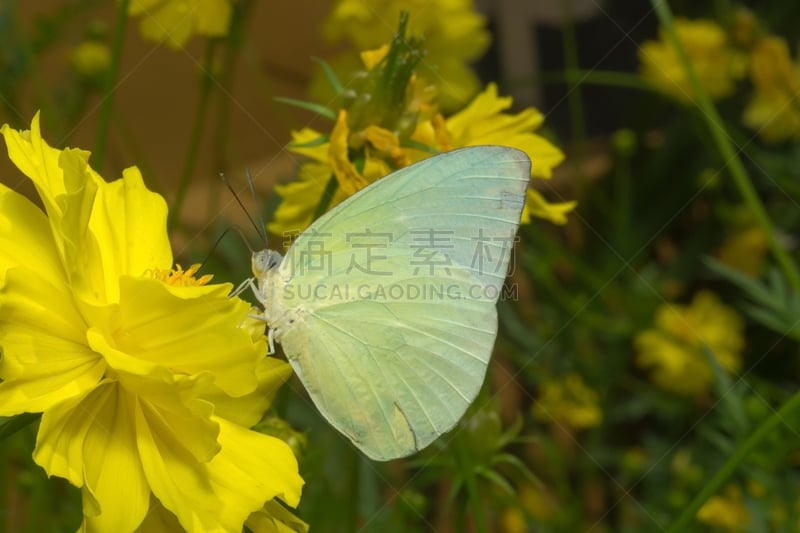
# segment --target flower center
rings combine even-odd
[[[211,281],[214,275],[208,274],[195,279],[195,275],[201,266],[200,264],[192,265],[184,271],[180,264],[176,264],[174,269],[147,269],[146,274],[158,280],[174,286],[199,286],[204,285]]]

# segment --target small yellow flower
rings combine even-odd
[[[753,48],[750,65],[750,76],[755,88],[755,94],[744,111],[743,120],[746,125],[756,130],[761,138],[767,142],[777,142],[788,139],[800,139],[800,103],[797,99],[800,95],[800,68],[792,61],[787,44],[783,39],[776,37],[767,37],[759,41]]]
[[[724,241],[720,247],[717,254],[720,261],[753,277],[759,277],[763,270],[766,262],[766,255],[768,248],[767,238],[762,229],[758,226],[751,227],[735,232]]]
[[[697,513],[697,520],[710,526],[731,532],[742,532],[747,530],[750,522],[750,517],[744,502],[743,493],[738,485],[728,485],[724,490],[724,494],[712,496],[700,509]]]
[[[157,42],[164,42],[173,49],[182,48],[193,35],[216,37],[224,36],[228,32],[232,9],[232,0],[131,0],[129,7],[129,15],[141,17],[140,32],[145,39]]]
[[[589,428],[599,425],[602,420],[602,413],[598,405],[599,399],[597,393],[586,385],[578,374],[571,373],[567,375],[563,380],[545,383],[542,387],[541,394],[533,409],[533,414],[539,419],[546,422],[563,423],[577,429]]]
[[[147,190],[136,167],[124,170],[122,179],[107,184],[88,164],[89,153],[75,149],[56,150],[42,139],[37,114],[28,132],[2,128],[10,159],[34,183],[45,210],[0,183],[0,380],[0,417],[29,412],[43,412],[33,458],[51,476],[61,477],[82,489],[85,531],[155,531],[171,525],[190,531],[240,531],[251,514],[268,512],[275,498],[296,507],[303,484],[293,452],[282,440],[247,429],[256,424],[291,370],[288,364],[266,356],[265,336],[249,326],[250,305],[237,298],[229,298],[231,284],[208,284],[209,278],[195,279],[196,268],[172,270],[172,256],[166,231],[167,206],[162,197]]]
[[[346,40],[357,50],[373,49],[389,41],[395,31],[399,14],[403,9],[410,14],[410,32],[424,38],[428,53],[419,72],[436,85],[440,95],[440,104],[443,109],[450,110],[460,107],[480,89],[479,81],[469,65],[484,54],[490,44],[490,35],[486,28],[485,18],[475,10],[472,0],[338,0],[323,26],[324,35],[332,42]],[[354,57],[346,55],[332,61],[338,72],[352,72],[358,68]]]
[[[304,230],[312,221],[313,215],[331,174],[335,176],[340,185],[328,208],[335,206],[354,191],[388,174],[394,169],[430,156],[432,152],[411,148],[402,148],[397,136],[383,128],[368,126],[360,133],[346,129],[346,115],[341,111],[328,142],[304,147],[322,135],[308,128],[295,133],[289,150],[309,157],[312,161],[301,166],[298,181],[275,187],[282,200],[268,229],[275,234],[291,234]],[[412,142],[431,147],[435,151],[446,151],[461,147],[496,144],[514,147],[525,151],[532,160],[532,177],[549,179],[553,168],[563,160],[563,153],[546,139],[534,133],[543,121],[542,115],[531,107],[515,115],[504,113],[512,104],[511,97],[499,97],[496,85],[490,83],[486,90],[480,94],[464,110],[446,119],[439,115],[418,123],[411,137]],[[574,209],[577,202],[549,203],[535,189],[529,189],[521,221],[528,224],[533,217],[546,219],[556,224],[565,224],[567,213]],[[354,165],[347,158],[355,138],[361,147],[367,147],[363,170],[359,173]]]
[[[83,76],[90,77],[104,73],[110,67],[111,57],[109,46],[96,41],[84,41],[73,49],[70,55],[70,62],[74,69]]]
[[[674,25],[675,30],[689,57],[700,82],[712,99],[720,99],[732,93],[735,88],[735,82],[744,75],[744,64],[742,59],[728,44],[728,40],[724,30],[713,21],[704,19],[692,20],[677,18]],[[647,83],[668,96],[684,104],[691,103],[695,96],[688,76],[668,34],[662,28],[659,41],[646,41],[640,48],[641,75]]]
[[[741,353],[744,347],[743,321],[736,311],[722,304],[712,292],[699,291],[689,306],[670,304],[661,305],[656,312],[655,327],[643,331],[637,335],[634,341],[638,354],[636,361],[639,366],[651,370],[651,379],[663,389],[683,395],[697,395],[705,393],[713,382],[713,373],[704,350],[709,351],[724,370],[732,374],[738,372],[742,364]]]

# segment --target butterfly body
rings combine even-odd
[[[252,260],[256,291],[272,340],[278,342],[321,414],[370,458],[387,460],[415,453],[455,425],[481,388],[497,332],[496,303],[504,283],[530,173],[530,162],[523,152],[510,148],[491,146],[467,148],[436,156],[400,170],[359,191],[321,217],[296,239],[284,258],[270,249],[254,253]]]

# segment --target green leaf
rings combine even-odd
[[[23,413],[7,419],[0,423],[0,441],[7,439],[7,438],[36,421],[41,417],[41,413]]]
[[[291,98],[283,97],[274,97],[275,101],[283,103],[307,110],[334,121],[336,120],[336,112],[322,105],[311,102],[308,102]]]
[[[312,57],[312,60],[319,64],[332,87],[337,95],[341,94],[343,92],[344,88],[336,75],[328,63],[324,60],[320,58],[316,57]]]
[[[741,389],[737,388],[724,368],[722,368],[714,354],[708,346],[704,344],[703,352],[714,374],[714,387],[720,402],[721,412],[732,422],[733,426],[730,430],[737,436],[745,437],[750,429],[748,420],[742,399]]]
[[[512,497],[515,492],[513,488],[507,480],[499,474],[491,469],[479,468],[478,471],[478,475],[483,477],[498,487]]]
[[[704,262],[710,270],[738,287],[755,303],[744,306],[744,310],[750,317],[764,326],[782,335],[788,336],[796,340],[800,340],[800,294],[795,293],[789,286],[781,273],[777,269],[772,269],[767,273],[765,282],[759,281],[714,259],[705,258]]]

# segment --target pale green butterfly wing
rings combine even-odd
[[[400,170],[355,194],[318,220],[295,241],[279,267],[283,290],[276,294],[292,318],[279,339],[289,360],[321,414],[369,457],[385,461],[419,451],[457,423],[482,386],[497,331],[496,300],[503,285],[529,179],[530,161],[522,151],[506,147],[486,146],[463,149],[436,156]]]

